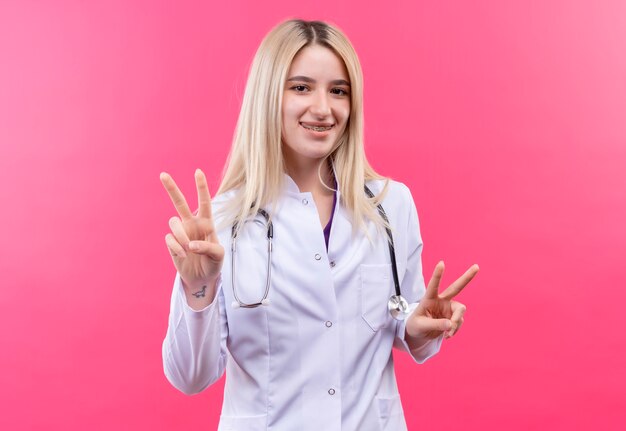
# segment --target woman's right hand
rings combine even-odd
[[[198,210],[195,215],[191,212],[184,196],[170,175],[166,173],[160,173],[160,180],[167,191],[179,215],[172,217],[169,221],[170,232],[165,237],[166,244],[175,266],[182,280],[188,303],[193,309],[201,309],[213,301],[216,289],[216,282],[219,277],[224,257],[224,249],[219,242],[214,226],[211,208],[211,200],[205,175],[198,168],[195,173],[195,179],[198,197]]]

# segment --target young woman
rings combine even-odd
[[[194,214],[171,177],[163,172],[160,177],[180,216],[171,218],[166,243],[178,273],[173,290],[169,326],[163,346],[164,371],[170,382],[186,394],[198,393],[227,373],[219,430],[406,430],[393,368],[392,346],[405,350],[420,364],[439,350],[443,338],[453,336],[463,323],[464,305],[452,300],[479,270],[476,264],[442,293],[437,292],[444,265],[439,262],[427,289],[423,280],[421,262],[422,244],[416,210],[410,192],[403,184],[381,178],[367,163],[363,147],[362,77],[359,61],[349,41],[337,28],[321,22],[290,20],[274,28],[261,43],[252,65],[230,156],[216,199],[212,203],[204,174],[198,169],[195,175],[200,208]],[[396,294],[395,280],[408,304],[394,298],[399,308],[390,314],[390,298]]]

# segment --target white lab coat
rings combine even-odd
[[[311,193],[301,193],[292,179],[285,175],[285,190],[272,217],[274,229],[270,298],[271,304],[251,309],[231,307],[234,300],[231,276],[230,227],[219,232],[218,236],[226,252],[218,293],[214,302],[201,311],[194,311],[187,304],[179,277],[175,280],[167,333],[163,346],[164,374],[176,388],[187,394],[200,392],[220,378],[226,369],[226,380],[219,430],[337,431],[342,430],[377,431],[406,429],[393,367],[392,346],[408,351],[419,364],[440,350],[441,337],[411,352],[404,340],[405,324],[390,317],[386,304],[394,291],[388,247],[385,238],[370,225],[373,244],[360,232],[354,235],[346,210],[337,199],[327,252],[317,210]],[[383,205],[393,230],[398,271],[402,293],[414,309],[425,291],[421,262],[422,243],[417,214],[410,192],[402,183],[391,182]],[[244,302],[257,302],[262,298],[265,287],[267,250],[265,227],[255,223],[248,223],[237,241],[236,282],[238,296]],[[382,180],[367,184],[376,195],[382,189]],[[214,207],[219,207],[219,197],[214,200]]]

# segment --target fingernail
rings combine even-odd
[[[199,248],[199,244],[196,242],[190,242],[189,245],[189,249],[194,250],[198,250]]]
[[[446,330],[450,330],[452,326],[452,325],[451,321],[447,320],[445,324],[445,328]]]

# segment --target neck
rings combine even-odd
[[[317,161],[314,163],[291,163],[288,163],[286,167],[287,174],[291,177],[298,187],[301,192],[310,192],[316,195],[323,195],[332,194],[333,192],[323,185],[320,180],[322,178],[327,187],[333,187],[333,174],[328,163],[322,163],[322,161]]]

